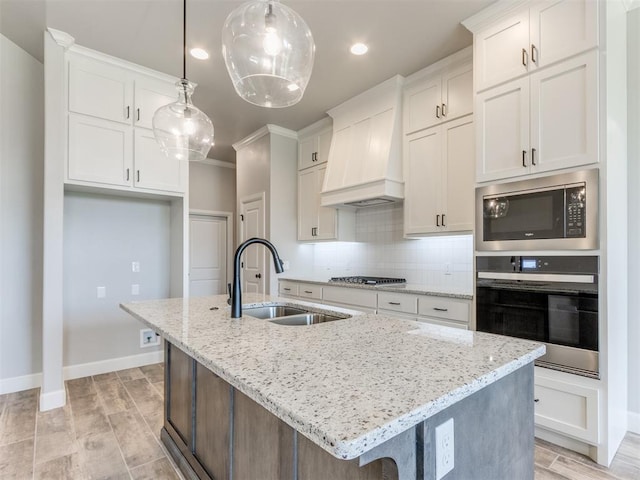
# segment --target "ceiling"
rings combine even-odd
[[[210,60],[202,61],[187,57],[187,77],[198,84],[192,101],[212,119],[215,129],[215,144],[208,157],[224,161],[236,161],[232,145],[268,123],[298,130],[322,118],[327,110],[396,74],[408,75],[472,43],[472,36],[459,22],[488,6],[492,0],[283,0],[286,4],[300,14],[310,27],[316,44],[316,57],[312,76],[303,98],[297,105],[283,109],[265,109],[245,102],[236,95],[221,56],[221,28],[228,14],[243,2],[226,0],[187,0],[187,42],[189,48],[198,46],[210,51]],[[0,32],[39,60],[43,61],[43,30],[50,27],[67,32],[81,45],[160,71],[179,77],[182,69],[182,0],[0,0]],[[356,41],[366,42],[370,48],[368,55],[357,57],[349,53],[349,46]]]

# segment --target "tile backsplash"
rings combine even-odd
[[[355,275],[402,277],[412,284],[419,284],[437,288],[449,288],[471,292],[472,284],[473,239],[471,235],[438,236],[416,239],[404,239],[403,234],[403,213],[402,204],[391,204],[385,206],[358,210],[356,216],[356,242],[333,242],[316,244],[314,248],[314,261],[313,272],[314,276],[323,277]]]

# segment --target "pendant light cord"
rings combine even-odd
[[[186,0],[183,0],[183,79],[186,79],[186,55],[187,51],[186,38]]]

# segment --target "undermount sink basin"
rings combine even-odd
[[[349,315],[332,315],[321,313],[311,312],[301,308],[285,305],[268,305],[257,307],[243,307],[243,314],[257,318],[266,320],[279,325],[296,326],[311,325],[349,318]]]
[[[286,316],[305,314],[309,312],[306,310],[289,306],[277,305],[271,306],[249,307],[247,308],[243,307],[243,313],[249,316],[261,319],[271,319],[281,317],[288,317]]]

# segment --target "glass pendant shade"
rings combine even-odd
[[[200,161],[205,159],[213,143],[214,135],[214,128],[210,119],[200,110],[192,104],[191,98],[194,88],[193,84],[186,79],[182,79],[175,84],[178,90],[178,101],[159,108],[154,114],[152,124],[154,135],[164,153],[170,158],[186,161]]]
[[[272,108],[286,107],[296,104],[302,97],[309,81],[314,63],[315,46],[311,32],[304,20],[295,11],[275,0],[254,0],[238,7],[226,19],[222,33],[222,51],[226,66],[236,91],[241,98],[255,105]]]

